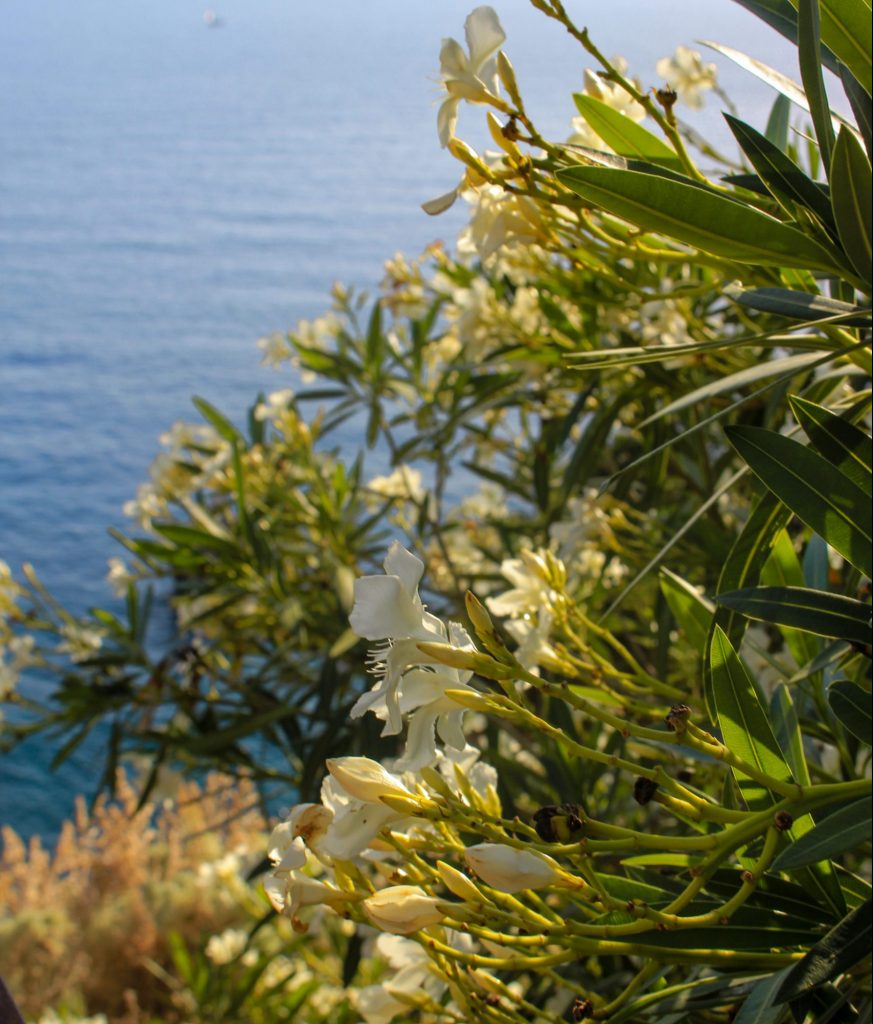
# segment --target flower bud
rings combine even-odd
[[[444,692],[444,697],[461,706],[469,709],[485,713],[493,711],[494,707],[492,703],[487,696],[471,689],[449,689]]]
[[[407,935],[427,926],[440,923],[443,919],[444,915],[437,905],[439,901],[429,896],[420,887],[407,885],[398,885],[383,889],[363,901],[363,906],[374,925],[384,931],[402,935]]]
[[[519,111],[524,109],[513,66],[504,52],[500,50],[497,55],[497,70],[499,78],[507,93]]]
[[[497,679],[509,679],[514,675],[514,671],[511,667],[501,664],[489,656],[475,651],[462,650],[449,644],[434,642],[423,642],[416,645],[419,651],[438,662],[453,668],[474,672],[486,678]]]
[[[434,812],[438,810],[437,805],[429,799],[411,795],[389,794],[385,793],[380,797],[379,802],[405,816],[419,816],[428,811]]]
[[[483,903],[487,902],[484,896],[471,880],[461,872],[443,861],[438,861],[437,866],[442,881],[452,894],[466,902]]]
[[[514,893],[529,889],[540,889],[563,881],[560,870],[552,859],[532,852],[500,844],[483,843],[466,849],[464,855],[468,866],[475,875],[493,888],[506,893]]]
[[[458,138],[451,138],[448,142],[448,148],[453,156],[475,172],[486,181],[493,181],[493,173],[471,147]]]
[[[414,796],[397,776],[390,773],[379,763],[369,758],[350,756],[327,760],[326,765],[331,775],[350,796],[367,803],[379,803],[381,797],[393,795],[407,797]]]

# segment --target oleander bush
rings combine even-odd
[[[216,936],[211,969],[195,964],[168,928],[169,974],[204,1019],[405,1021],[805,1024],[871,1020],[870,966],[871,352],[871,33],[867,0],[742,0],[742,4],[797,45],[800,84],[723,43],[709,46],[774,87],[777,97],[765,126],[726,114],[738,152],[725,157],[682,120],[709,92],[730,107],[701,53],[682,46],[646,79],[604,55],[558,0],[530,1],[579,43],[587,62],[567,140],[544,139],[503,46],[506,36],[492,8],[478,7],[465,22],[466,44],[443,40],[439,139],[459,161],[458,185],[423,206],[434,217],[460,200],[471,214],[452,251],[435,245],[415,260],[394,256],[375,297],[337,286],[325,317],[262,341],[265,360],[291,372],[292,386],[258,398],[243,425],[198,398],[201,423],[176,425],[129,510],[137,526],[118,538],[127,554],[110,567],[126,609],[73,617],[50,597],[32,570],[2,586],[9,743],[38,730],[56,734],[64,757],[96,727],[107,734],[106,786],[128,758],[148,760],[140,798],[147,802],[165,766],[220,770],[296,806],[264,845],[264,890],[281,926],[305,936],[292,954],[261,950],[296,971],[314,941],[330,949],[305,996],[226,996],[217,963],[238,940]],[[12,676],[34,666],[58,681],[44,705],[14,694]],[[495,150],[477,152],[458,135],[469,105],[483,107]],[[155,595],[172,606],[176,626],[169,640],[149,628]],[[823,68],[838,74],[852,117],[831,112]]]

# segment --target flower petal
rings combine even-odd
[[[458,197],[459,191],[457,187],[451,191],[421,204],[422,210],[429,215],[434,216],[441,214],[452,206]]]
[[[398,576],[410,595],[414,595],[424,572],[424,563],[416,556],[402,546],[399,541],[394,541],[390,546],[383,564],[386,574]]]
[[[470,63],[474,73],[478,73],[484,63],[505,41],[506,35],[495,11],[492,7],[485,5],[474,9],[465,21],[465,33],[470,55]]]
[[[437,118],[437,124],[439,140],[442,147],[446,148],[450,139],[454,136],[457,123],[459,99],[450,95],[440,106]]]
[[[409,636],[421,628],[421,608],[416,606],[411,593],[397,575],[363,577],[356,580],[354,586],[355,601],[349,620],[352,630],[359,636],[369,640],[378,640],[393,637]]]

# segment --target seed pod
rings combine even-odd
[[[572,1020],[578,1023],[590,1018],[594,1011],[594,1007],[591,1001],[587,999],[576,998],[571,1009]]]
[[[633,791],[633,795],[636,802],[642,806],[648,804],[652,799],[658,788],[658,784],[646,777],[640,776],[635,781]]]
[[[539,837],[546,842],[571,842],[583,832],[585,810],[581,805],[566,803],[559,805],[546,805],[534,813],[533,820],[535,829]]]
[[[793,826],[793,819],[791,815],[784,811],[779,811],[774,817],[774,826],[780,833],[788,830]]]
[[[669,730],[680,735],[685,733],[687,723],[691,716],[692,712],[690,707],[685,704],[676,704],[671,707],[670,711],[665,718],[665,722]]]

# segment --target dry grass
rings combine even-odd
[[[168,988],[147,965],[148,960],[169,967],[167,935],[176,931],[192,949],[224,928],[249,922],[255,899],[240,875],[264,850],[266,823],[256,809],[254,787],[213,774],[202,787],[190,781],[181,782],[173,798],[136,811],[137,795],[123,775],[119,776],[116,801],[99,800],[90,814],[80,797],[74,820],[65,823],[54,853],[48,852],[36,838],[26,845],[11,828],[3,828],[0,862],[0,970],[26,1019],[36,1019],[46,1008],[64,1008],[79,1013],[105,1013],[112,1024],[141,1024],[154,1017],[171,1022],[181,1019],[172,1004]]]

